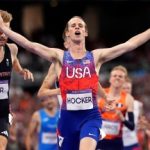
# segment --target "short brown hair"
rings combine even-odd
[[[11,13],[8,12],[3,10],[0,10],[0,13],[2,18],[4,22],[4,23],[8,23],[12,21],[13,18]]]
[[[128,74],[128,73],[127,69],[123,66],[121,65],[117,65],[119,66],[115,66],[111,71],[111,72],[115,70],[120,70],[124,72],[125,74],[125,78],[127,78]]]

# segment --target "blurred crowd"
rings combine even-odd
[[[11,110],[13,114],[13,120],[14,122],[10,129],[10,137],[8,146],[8,150],[25,150],[25,139],[30,119],[31,119],[32,113],[40,107],[39,100],[28,92],[22,91],[22,89],[16,88],[18,89],[13,90],[11,94]],[[16,91],[18,92],[15,92]]]

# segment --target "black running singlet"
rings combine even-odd
[[[0,117],[8,117],[9,111],[9,97],[10,81],[11,77],[12,63],[11,54],[9,49],[8,46],[5,46],[4,49],[4,57],[1,63],[0,64]]]

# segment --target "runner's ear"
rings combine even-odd
[[[88,35],[88,31],[85,31],[85,37],[89,36]]]
[[[66,37],[69,37],[69,32],[67,30],[65,33]]]

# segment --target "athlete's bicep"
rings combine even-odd
[[[41,97],[46,96],[50,96],[52,93],[51,94],[52,90],[50,89],[54,88],[54,85],[57,79],[57,76],[55,70],[55,65],[53,64],[52,63],[47,74],[38,92],[38,96]]]
[[[20,63],[17,57],[16,57],[13,62],[13,68],[16,72],[20,73],[22,70],[21,64]]]

